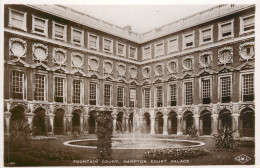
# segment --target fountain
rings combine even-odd
[[[173,148],[179,148],[196,147],[205,145],[205,143],[197,141],[185,140],[174,139],[166,138],[157,138],[148,134],[147,131],[147,125],[142,122],[140,122],[140,119],[138,115],[134,115],[133,120],[133,127],[129,127],[134,131],[129,131],[133,133],[124,133],[123,130],[123,126],[121,122],[117,122],[117,128],[120,128],[119,129],[112,139],[112,149],[159,149],[168,148],[166,149]],[[83,148],[96,148],[97,140],[98,139],[82,139],[80,140],[76,140],[64,142],[64,145],[69,146]],[[130,124],[131,126],[131,121]]]

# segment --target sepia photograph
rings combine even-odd
[[[110,166],[204,166],[217,165],[221,166],[234,165],[255,166],[257,161],[255,143],[255,77],[255,57],[256,3],[220,4],[197,3],[185,4],[93,4],[63,3],[43,3],[1,4],[2,14],[2,41],[1,52],[2,56],[3,118],[3,149],[3,167]]]

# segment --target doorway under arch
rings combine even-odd
[[[63,135],[65,133],[64,130],[64,117],[65,113],[64,109],[57,109],[54,113],[55,117],[54,118],[54,134],[59,135]]]
[[[255,120],[254,111],[251,109],[244,109],[240,114],[240,136],[245,137],[254,137],[255,135]]]
[[[177,134],[177,113],[173,111],[169,113],[168,122],[168,134]]]
[[[33,121],[32,120],[33,124],[33,135],[38,136],[45,135],[43,136],[47,135],[46,120],[46,110],[44,108],[40,107],[38,108],[34,111],[35,116],[34,114]]]
[[[73,110],[72,117],[72,132],[76,132],[80,133],[81,132],[80,123],[81,111],[79,110],[75,110],[74,112]]]
[[[203,132],[200,132],[200,134],[205,135],[211,135],[211,113],[208,111],[202,111],[200,115],[200,120],[202,121],[199,123],[203,125],[199,125],[201,126],[199,127],[203,129],[201,131]]]
[[[163,114],[161,112],[157,112],[155,116],[155,134],[163,134]]]

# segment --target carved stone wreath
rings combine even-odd
[[[36,60],[40,61],[41,62],[46,61],[48,56],[48,46],[45,45],[40,43],[34,43],[32,46],[33,59]]]
[[[194,60],[193,56],[187,56],[183,58],[182,63],[183,68],[183,72],[188,71],[192,71],[194,68]],[[185,62],[189,60],[191,60],[191,66],[189,67],[185,64],[188,62]]]
[[[229,63],[233,63],[233,48],[231,47],[225,47],[221,49],[218,51],[218,65],[225,65]],[[228,52],[229,54],[230,55],[226,55],[225,52]]]
[[[98,71],[99,67],[99,58],[94,56],[89,56],[88,62],[88,66],[90,71],[94,71],[94,72]]]
[[[109,60],[104,60],[103,65],[103,69],[105,74],[112,74],[113,72],[113,61]]]
[[[129,70],[130,78],[134,79],[135,78],[137,77],[137,67],[133,66],[130,66]]]
[[[117,72],[119,76],[124,76],[126,72],[126,65],[122,63],[117,63]]]
[[[152,77],[151,76],[151,67],[150,66],[146,66],[142,68],[142,74],[145,79],[148,78]]]
[[[10,38],[9,41],[9,54],[10,56],[14,56],[18,57],[19,60],[21,58],[19,57],[24,57],[26,56],[27,48],[27,43],[26,41],[19,38]]]
[[[54,48],[53,51],[53,59],[54,63],[55,63],[61,66],[62,65],[66,65],[67,55],[67,51],[63,49],[59,48]]]
[[[160,76],[164,76],[163,75],[164,70],[163,63],[157,63],[156,65],[155,63],[155,68],[154,69],[155,75],[156,77]]]
[[[201,53],[199,56],[199,64],[200,68],[206,68],[211,67],[212,63],[212,52],[208,51],[208,52]],[[208,57],[208,62],[205,61],[205,57]]]
[[[82,54],[73,52],[71,54],[71,66],[77,68],[83,68],[84,62],[84,56]]]
[[[167,69],[169,73],[170,74],[174,74],[178,72],[178,61],[177,60],[173,60],[167,63]]]
[[[244,61],[244,60],[248,61],[250,59],[254,59],[255,53],[255,43],[253,42],[247,42],[243,44],[240,44],[239,49],[240,61]],[[250,52],[250,53],[248,56],[246,48],[247,49],[249,47],[252,47],[252,50],[254,51]]]

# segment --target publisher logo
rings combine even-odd
[[[249,161],[250,159],[251,161],[251,158],[243,154],[241,155],[240,155],[235,158],[238,162],[243,163],[245,163]]]

